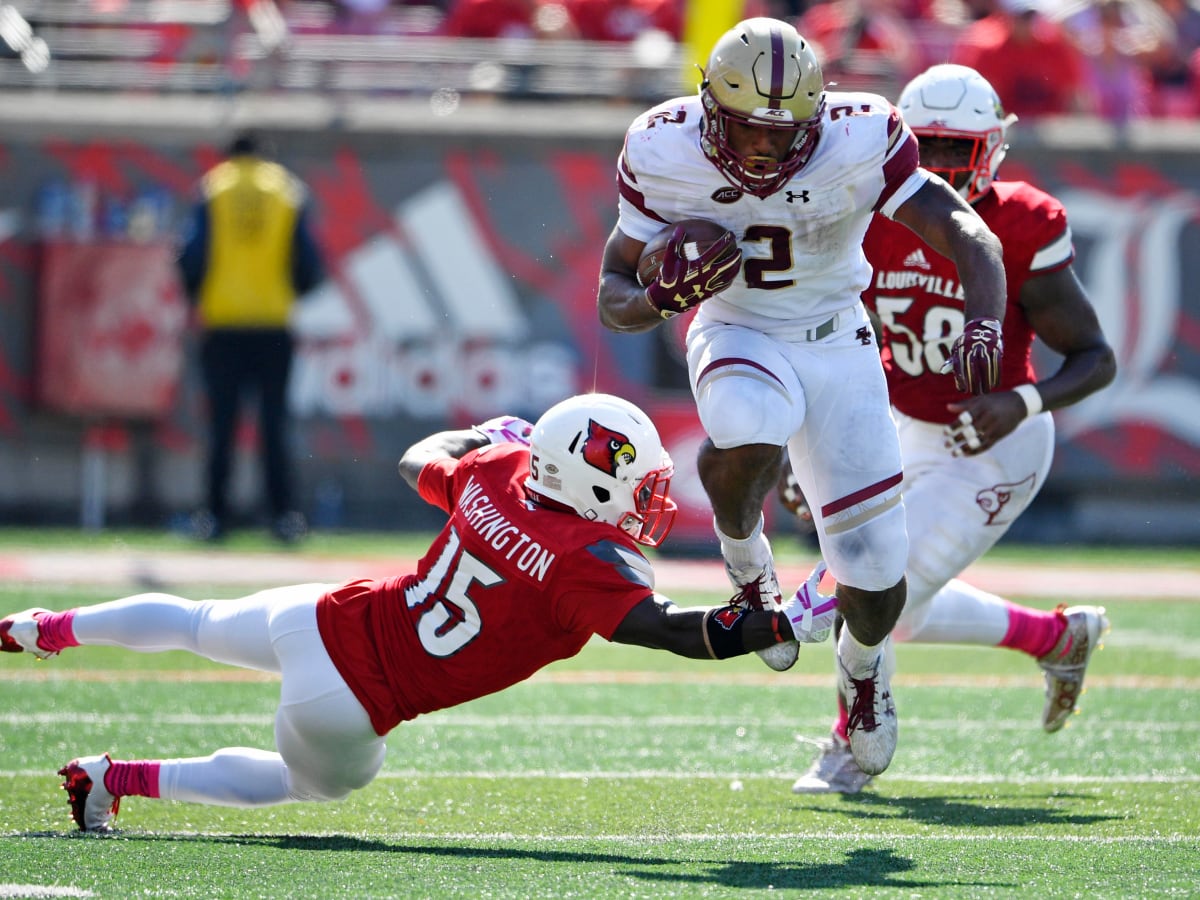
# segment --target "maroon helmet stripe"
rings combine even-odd
[[[772,26],[770,30],[771,40],[771,86],[769,107],[775,109],[781,108],[781,104],[785,66],[785,57],[782,30],[777,26]]]
[[[824,518],[878,495],[899,484],[902,480],[902,473],[898,473],[867,487],[837,499],[822,507],[821,513]]]

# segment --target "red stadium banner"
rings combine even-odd
[[[44,409],[91,419],[102,418],[146,419],[163,417],[171,413],[183,366],[183,335],[188,313],[169,243],[102,242],[50,242],[44,243],[39,285],[36,397]]]

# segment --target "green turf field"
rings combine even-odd
[[[73,756],[106,751],[129,758],[200,755],[225,745],[269,747],[276,684],[174,653],[143,656],[101,648],[81,648],[40,664],[18,655],[0,657],[0,896],[309,898],[430,897],[744,897],[753,895],[838,897],[1195,897],[1200,893],[1200,602],[1181,599],[1106,601],[1114,628],[1091,665],[1082,713],[1058,736],[1040,732],[1041,677],[1033,662],[1010,651],[900,646],[895,684],[901,741],[891,769],[858,797],[797,797],[790,783],[809,763],[813,750],[796,737],[821,738],[832,715],[832,648],[806,646],[794,671],[776,676],[752,658],[709,664],[595,641],[583,653],[508,691],[403,725],[390,736],[388,761],[379,780],[344,803],[241,811],[127,798],[114,837],[75,836],[55,770]],[[0,613],[37,605],[57,608],[109,599],[113,589],[0,583]],[[996,558],[1073,561],[1060,551],[1011,550]],[[1175,565],[1200,571],[1196,554],[1163,554],[1146,567]],[[677,596],[685,603],[720,602],[724,594]],[[19,552],[23,541],[0,532],[0,549]],[[1030,604],[1050,608],[1057,598],[1031,597]]]

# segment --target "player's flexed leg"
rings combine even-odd
[[[857,334],[866,324],[865,313],[848,309],[830,332],[813,341],[787,341],[739,327],[697,322],[691,329],[689,359],[700,418],[710,437],[700,452],[699,472],[714,509],[715,524],[730,577],[769,604],[771,592],[778,592],[770,545],[762,530],[762,502],[777,480],[776,467],[785,444],[806,496],[811,498],[823,555],[837,584],[838,607],[846,622],[839,639],[837,659],[838,690],[850,712],[849,737],[854,756],[865,772],[881,773],[890,763],[897,741],[897,717],[886,665],[885,640],[905,605],[904,565],[909,550],[900,493],[901,473],[899,445],[883,387],[883,377],[873,345],[862,343]]]

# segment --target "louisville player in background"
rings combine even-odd
[[[904,469],[903,493],[910,534],[907,605],[892,635],[898,641],[1008,647],[1031,655],[1045,672],[1046,689],[1043,728],[1057,732],[1074,709],[1088,660],[1107,624],[1102,608],[1081,606],[1048,612],[1018,606],[953,577],[991,548],[1040,490],[1052,462],[1055,429],[1049,411],[1073,404],[1111,383],[1116,371],[1114,356],[1071,264],[1075,253],[1064,209],[1056,199],[1026,182],[993,180],[1007,149],[1006,132],[1016,116],[1006,116],[991,85],[971,68],[937,64],[904,88],[897,104],[919,140],[922,166],[943,176],[970,202],[1003,244],[1008,290],[1000,390],[964,400],[941,372],[950,345],[964,322],[962,292],[953,265],[907,230],[876,216],[863,247],[876,272],[863,298],[879,320],[882,356],[900,434]],[[794,784],[795,792],[858,792],[870,779],[847,750],[846,709],[839,697],[839,716],[813,767]],[[1035,335],[1064,358],[1055,375],[1036,383],[1029,356]],[[794,486],[784,504],[797,505]]]
[[[886,640],[904,604],[908,540],[900,491],[901,453],[871,327],[860,296],[871,275],[860,245],[875,211],[911,229],[957,264],[969,320],[951,355],[962,389],[984,393],[998,378],[1005,290],[1000,243],[956,192],[918,167],[916,140],[892,104],[875,94],[828,92],[813,48],[788,23],[766,17],[744,20],[716,41],[697,95],[667,101],[641,114],[629,127],[618,165],[619,219],[604,248],[598,295],[599,319],[614,332],[645,332],[672,316],[699,306],[686,338],[690,383],[707,437],[698,456],[698,472],[714,511],[714,525],[730,578],[747,605],[774,607],[781,595],[763,522],[763,501],[775,488],[785,447],[801,485],[813,502],[822,554],[837,582],[838,606],[846,622],[838,643],[838,690],[850,710],[849,744],[863,769],[879,773],[889,764],[898,739],[896,710],[883,661]],[[659,275],[646,286],[637,281],[638,262],[647,242],[668,224],[690,218],[712,219],[732,234],[689,259],[682,233],[671,237]],[[795,661],[795,647],[785,646],[760,654],[771,668],[785,669]]]
[[[673,467],[653,424],[640,409],[614,396],[594,394],[571,398],[549,409],[535,425],[507,416],[470,429],[437,433],[408,449],[399,463],[400,473],[426,501],[447,511],[450,519],[412,574],[338,585],[309,584],[269,589],[238,600],[191,601],[160,592],[64,611],[28,610],[0,621],[0,649],[46,657],[78,644],[111,645],[144,652],[183,649],[219,662],[281,674],[281,695],[275,723],[276,751],[229,747],[202,758],[114,761],[106,754],[73,760],[60,770],[80,830],[107,831],[122,796],[131,795],[246,808],[298,801],[336,801],[373,780],[385,759],[385,736],[404,720],[501,690],[582,649],[592,635],[696,658],[727,658],[781,642],[824,640],[831,630],[836,602],[815,592],[824,566],[781,611],[748,611],[740,607],[679,608],[654,591],[654,572],[638,546],[657,546],[671,528],[676,508],[668,493]]]

